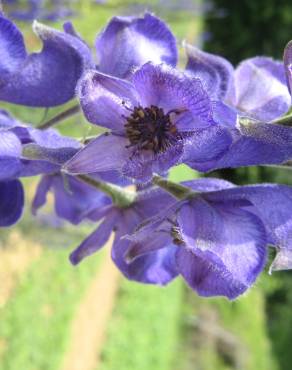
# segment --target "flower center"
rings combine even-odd
[[[130,144],[126,147],[136,147],[137,150],[145,150],[152,151],[156,154],[165,151],[178,140],[180,136],[174,123],[172,123],[170,115],[173,113],[177,114],[181,112],[177,110],[168,111],[168,113],[164,113],[163,109],[153,105],[149,107],[143,108],[140,106],[134,108],[130,116],[125,118],[127,121],[125,125],[126,135],[130,142]]]

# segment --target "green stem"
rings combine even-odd
[[[47,129],[64,120],[80,112],[80,107],[79,105],[75,105],[65,111],[58,114],[49,120],[39,126],[38,125],[38,129],[43,130]]]
[[[277,124],[279,124],[285,126],[291,126],[292,128],[292,115],[287,115],[289,116],[282,117],[273,121],[272,122],[272,123]]]
[[[182,185],[163,178],[163,177],[156,175],[154,175],[152,179],[152,183],[163,189],[178,199],[184,199],[192,195],[195,195],[196,193],[192,191],[193,190],[189,188]]]
[[[120,208],[126,208],[128,207],[135,202],[136,198],[136,193],[134,192],[129,191],[119,186],[105,182],[94,179],[89,176],[85,175],[77,175],[76,177],[82,181],[95,188],[103,192],[112,198],[113,203],[119,207]]]
[[[275,164],[270,165],[266,164],[267,165],[262,165],[259,167],[270,167],[276,169],[281,169],[290,170],[291,172],[292,168],[292,161],[290,161],[292,160],[288,161],[282,164],[277,165]]]

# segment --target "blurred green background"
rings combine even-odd
[[[222,298],[206,299],[198,297],[179,279],[165,288],[140,285],[127,281],[108,265],[108,253],[104,251],[86,260],[79,267],[72,267],[68,260],[69,253],[95,226],[88,224],[73,228],[69,224],[56,221],[52,216],[52,200],[37,219],[30,215],[29,206],[38,179],[24,181],[27,194],[27,211],[18,226],[0,231],[0,370],[232,370],[290,370],[292,366],[292,276],[290,272],[274,273],[271,278],[265,271],[251,290],[235,302],[229,302]],[[292,35],[292,1],[259,0],[223,1],[160,0],[144,2],[109,0],[99,4],[92,0],[65,2],[76,11],[72,20],[78,32],[93,48],[95,37],[112,15],[141,14],[145,9],[153,11],[169,23],[179,42],[185,40],[226,56],[235,64],[244,58],[265,53],[280,58],[285,44]],[[291,175],[285,171],[262,168],[218,172],[214,175],[230,179],[236,183],[273,182],[292,183]],[[2,103],[2,108],[8,108],[18,118],[36,125],[66,108],[60,107],[46,112],[42,109],[30,109]],[[59,125],[64,134],[80,137],[92,134],[91,128],[79,115]],[[27,48],[38,51],[40,44],[27,23],[18,23],[25,33]],[[176,181],[193,178],[199,175],[183,166],[179,166],[171,172],[171,178]],[[50,24],[61,29],[62,21]]]

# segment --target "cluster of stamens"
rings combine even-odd
[[[132,110],[130,116],[126,117],[127,122],[125,123],[126,135],[130,142],[130,144],[126,147],[135,147],[136,150],[144,150],[153,151],[155,154],[160,153],[165,151],[180,138],[180,136],[175,125],[171,120],[171,113],[178,114],[180,111],[175,110],[164,113],[163,109],[153,105],[149,107],[143,108],[140,106],[136,107]]]

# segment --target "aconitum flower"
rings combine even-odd
[[[74,97],[75,90],[78,79],[87,68],[94,66],[88,46],[77,37],[71,35],[65,32],[61,32],[36,22],[33,25],[33,30],[41,40],[43,44],[43,48],[41,52],[37,53],[28,54],[25,47],[22,34],[16,26],[2,15],[0,15],[0,42],[1,46],[0,55],[1,86],[0,87],[0,99],[7,102],[29,106],[44,107],[55,106],[66,102]]]
[[[177,269],[192,289],[202,296],[215,296],[220,295],[233,299],[247,290],[255,281],[257,277],[264,267],[266,260],[268,243],[283,249],[291,249],[291,225],[292,187],[277,185],[265,185],[234,187],[229,183],[213,179],[200,179],[187,184],[197,193],[191,197],[180,201],[148,222],[131,236],[126,239],[131,243],[125,258],[132,263],[136,258],[160,250],[169,250],[174,257]]]
[[[187,73],[195,77],[199,78],[203,76],[202,80],[205,81],[204,87],[210,94],[219,98],[226,104],[236,109],[237,113],[241,116],[253,118],[253,119],[266,122],[273,120],[288,112],[291,105],[291,97],[287,88],[284,65],[283,63],[267,57],[256,57],[245,60],[240,63],[236,69],[224,58],[204,52],[190,45],[186,45],[186,49],[188,60],[186,68]]]
[[[64,162],[71,158],[81,147],[80,143],[72,139],[61,135],[52,129],[45,131],[38,130],[18,122],[14,127],[3,129],[0,128],[0,180],[6,180],[15,178],[32,176],[40,174],[53,173],[59,171]]]
[[[291,128],[273,124],[270,120],[277,118],[288,111],[291,105],[291,99],[286,85],[284,68],[283,64],[264,57],[253,58],[242,62],[235,71],[230,63],[223,58],[203,52],[191,46],[187,46],[188,61],[186,71],[189,75],[205,81],[204,87],[212,97],[222,101],[214,106],[214,118],[226,104],[234,109],[233,113],[229,111],[230,115],[225,115],[225,123],[232,122],[237,115],[237,127],[230,125],[228,129],[232,137],[232,144],[226,152],[220,157],[202,164],[193,153],[193,143],[191,137],[185,148],[184,162],[193,168],[202,171],[208,171],[220,168],[246,166],[264,164],[281,164],[292,158],[292,132]]]
[[[292,93],[292,41],[290,41],[286,46],[284,51],[284,55],[283,59],[284,59],[285,72],[288,86],[290,94]]]
[[[212,119],[212,104],[199,79],[190,78],[185,74],[165,64],[147,63],[136,71],[131,78],[131,82],[113,77],[94,71],[87,72],[81,81],[78,90],[81,106],[87,119],[92,123],[110,129],[111,132],[100,136],[91,142],[65,165],[65,170],[70,174],[87,173],[116,169],[126,176],[141,181],[146,181],[150,179],[153,172],[162,173],[180,161],[183,153],[185,140],[189,137],[193,138],[193,154],[202,162],[216,158],[226,151],[231,142],[231,138],[227,131],[222,130],[219,124]]]
[[[4,111],[0,111],[0,210],[0,226],[8,226],[18,220],[22,212],[24,199],[22,186],[18,178],[26,176],[33,176],[39,174],[48,174],[60,171],[61,165],[75,154],[80,147],[79,143],[72,139],[63,137],[53,130],[42,131],[35,129],[16,120]],[[24,156],[26,150],[31,156],[28,158]]]
[[[47,194],[50,190],[54,193],[55,207],[55,212],[60,218],[65,219],[75,225],[79,224],[83,220],[84,220],[89,209],[100,208],[105,207],[111,203],[110,198],[85,183],[73,177],[59,174],[59,173],[49,175],[44,175],[38,185],[36,193],[33,201],[32,208],[33,214],[36,214],[37,210],[45,204],[47,200]]]
[[[102,221],[94,232],[86,239],[81,244],[77,249],[72,252],[70,259],[73,264],[77,264],[86,257],[96,252],[105,245],[113,231],[115,234],[112,249],[112,258],[114,262],[121,271],[128,279],[151,284],[165,284],[174,278],[177,274],[173,258],[167,249],[154,252],[136,259],[133,263],[126,263],[124,257],[129,245],[128,241],[121,238],[127,234],[133,232],[136,227],[147,218],[152,216],[165,207],[174,202],[174,199],[166,193],[158,189],[149,189],[145,191],[139,192],[134,202],[128,206],[122,208],[113,204],[103,207],[98,207],[88,212],[87,217],[97,222]]]
[[[143,17],[113,17],[105,28],[98,36],[96,42],[96,49],[98,61],[98,69],[100,72],[121,78],[129,78],[132,73],[139,67],[148,62],[152,62],[158,64],[162,62],[175,67],[177,60],[177,50],[175,38],[168,27],[163,21],[147,12]]]
[[[54,195],[54,203],[57,216],[70,222],[75,225],[86,219],[90,219],[90,210],[102,209],[111,204],[110,197],[79,179],[72,176],[65,175],[59,171],[52,174],[43,176],[38,185],[32,205],[32,210],[33,214],[36,214],[39,208],[46,204],[47,198],[47,194],[51,191]],[[112,184],[115,184],[121,186],[125,186],[129,184],[129,182],[119,176],[117,172],[110,171],[104,173],[91,176],[94,179],[104,181],[108,181]]]

